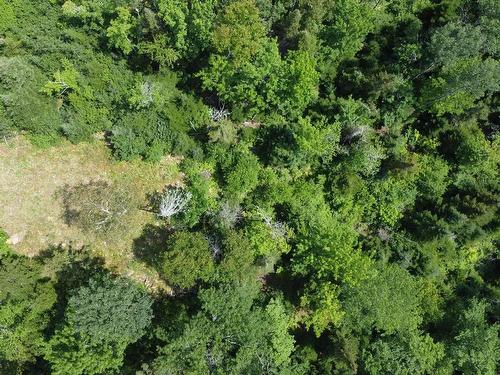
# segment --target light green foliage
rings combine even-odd
[[[460,114],[466,110],[474,107],[475,101],[487,93],[496,91],[500,88],[498,79],[496,79],[500,74],[500,65],[498,61],[490,58],[483,61],[477,58],[472,58],[460,60],[454,64],[445,67],[440,76],[432,80],[430,86],[424,94],[433,109],[439,116],[445,113]]]
[[[0,0],[0,32],[4,32],[10,28],[11,27],[15,25],[16,20],[16,16],[14,12],[14,10],[11,4],[10,5],[11,1],[7,0]]]
[[[132,28],[134,27],[132,19],[129,9],[124,7],[120,7],[116,9],[117,13],[117,17],[111,21],[110,26],[106,29],[106,34],[109,39],[110,44],[117,49],[121,50],[123,53],[128,54],[132,51],[133,47],[133,43],[131,41],[129,36]]]
[[[330,7],[328,13],[328,26],[324,27],[320,32],[320,37],[324,42],[320,49],[322,60],[321,69],[324,76],[331,79],[336,73],[337,66],[340,61],[353,57],[355,53],[361,49],[365,37],[373,29],[376,24],[376,18],[377,14],[369,1],[363,2],[359,0],[344,0],[333,3]]]
[[[138,76],[132,91],[130,89],[131,95],[128,100],[131,108],[138,110],[151,107],[155,104],[155,98],[158,102],[158,95],[157,93],[158,89],[156,84],[147,80],[143,80]]]
[[[289,246],[286,241],[289,233],[286,228],[275,228],[276,225],[280,225],[275,221],[268,222],[262,221],[262,218],[256,215],[256,218],[243,227],[245,232],[249,240],[254,254],[258,256],[276,256],[282,253],[287,253],[289,250]]]
[[[440,202],[446,190],[449,183],[448,175],[449,171],[449,166],[445,161],[439,158],[428,156],[423,156],[420,162],[420,170],[416,181],[417,191],[418,191],[417,196],[432,201]]]
[[[6,234],[0,235],[0,373],[109,374],[167,375],[176,374],[340,374],[495,374],[498,354],[498,309],[477,300],[498,301],[497,252],[499,237],[500,168],[499,103],[500,2],[493,0],[66,0],[0,0],[0,170],[7,170],[5,183],[0,172],[0,195],[14,249],[35,255],[33,259],[15,256],[6,245]],[[141,166],[133,158],[155,163],[171,154],[181,172],[173,183],[191,197],[184,210],[165,222],[141,204],[135,186],[90,182],[68,188],[65,195],[50,197],[51,189],[41,189],[40,204],[59,201],[67,223],[88,232],[83,251],[67,238],[58,251],[30,247],[31,242],[50,243],[22,221],[25,203],[16,184],[25,180],[23,174],[11,177],[12,161],[1,156],[16,153],[22,171],[32,172],[32,159],[41,155],[22,145],[25,136],[41,147],[56,144],[58,140],[105,142],[120,172]],[[106,253],[125,231],[135,233],[130,218],[146,227],[111,271],[123,276],[94,278],[99,259],[83,260],[82,254]],[[141,282],[154,291],[151,296],[124,276]],[[91,170],[107,180],[117,176],[103,176],[99,162]],[[49,167],[35,172],[63,178]],[[52,148],[48,156],[59,160],[59,148]],[[80,149],[67,144],[64,153]],[[59,213],[46,211],[47,219]],[[155,198],[152,185],[147,197]],[[166,170],[157,178],[169,178]]]
[[[280,82],[280,87],[286,91],[281,93],[277,96],[281,98],[281,102],[276,105],[283,113],[295,112],[300,114],[308,105],[318,97],[318,91],[319,75],[316,70],[316,62],[313,56],[306,52],[290,52],[287,57],[284,63],[284,71],[282,74],[284,82]]]
[[[211,55],[209,61],[210,67],[200,73],[204,88],[216,91],[220,98],[225,102],[234,106],[236,111],[240,116],[249,113],[254,114],[259,111],[264,110],[268,101],[272,99],[272,92],[275,84],[274,79],[269,79],[279,71],[281,61],[276,43],[267,38],[265,28],[258,11],[253,0],[246,0],[229,3],[218,20],[213,33],[213,47],[216,53]]]
[[[341,126],[343,148],[341,148],[339,153],[344,162],[342,167],[367,177],[372,176],[378,172],[382,161],[386,156],[381,144],[373,128],[376,113],[365,102],[351,98],[345,99],[341,98],[337,100],[338,112],[335,116],[336,123]]]
[[[296,248],[292,258],[294,272],[300,275],[313,274],[315,279],[337,280],[350,285],[356,285],[367,276],[367,272],[370,267],[370,259],[357,248],[357,234],[350,225],[349,211],[344,215],[340,212],[332,213],[326,203],[318,185],[304,183],[295,187],[291,210],[293,217],[292,223],[297,227],[297,239]]]
[[[301,118],[295,127],[294,132],[294,138],[297,144],[298,148],[296,152],[299,156],[303,154],[307,164],[314,164],[318,161],[323,162],[328,161],[337,154],[341,135],[341,130],[338,123],[329,124],[319,121],[313,124],[310,120]]]
[[[318,189],[320,185],[304,184],[297,186],[293,196],[292,207],[293,222],[297,228],[295,240],[296,244],[292,254],[292,269],[294,273],[303,277],[308,276],[311,281],[309,285],[303,292],[301,301],[303,306],[311,311],[305,321],[308,326],[312,325],[317,337],[330,325],[339,323],[343,315],[337,298],[338,294],[338,284],[358,286],[371,274],[371,261],[369,257],[362,253],[357,245],[358,235],[349,224],[354,217],[347,206],[345,211],[331,212]],[[336,280],[336,285],[331,281]]]
[[[175,48],[181,52],[186,48],[187,27],[186,22],[187,2],[176,0],[172,1],[162,0],[158,2],[159,15],[168,29],[169,35],[173,43],[172,43]]]
[[[484,59],[481,55],[486,51],[490,50],[495,53],[495,42],[491,43],[495,38],[488,37],[488,28],[485,34],[480,26],[457,23],[448,23],[434,32],[430,45],[430,53],[434,59],[434,64],[444,65],[438,77],[433,78],[424,92],[425,105],[432,105],[433,110],[440,115],[445,113],[460,114],[475,105],[475,101],[487,93],[499,90],[498,80],[494,77],[499,77],[500,71],[498,61],[490,57]],[[490,20],[487,16],[482,18],[485,23],[489,25]]]
[[[80,20],[93,27],[102,27],[106,18],[110,16],[115,10],[118,5],[122,5],[123,1],[119,0],[106,1],[96,0],[74,0],[76,1],[67,0],[63,2],[61,8],[62,14],[66,17]]]
[[[432,36],[430,44],[430,53],[435,58],[434,62],[441,65],[451,65],[462,59],[473,57],[478,55],[487,43],[484,36],[478,28],[468,24],[454,23],[448,23],[441,28],[437,29]]]
[[[250,61],[261,53],[263,47],[262,43],[266,38],[266,32],[265,27],[259,15],[259,11],[253,0],[243,0],[245,1],[232,2],[227,5],[217,23],[213,33],[213,48],[220,54],[227,54],[236,67],[242,66]]]
[[[183,215],[182,220],[186,225],[191,226],[195,225],[199,220],[202,215],[216,209],[217,205],[217,199],[219,192],[219,187],[217,183],[214,179],[214,166],[210,163],[201,163],[190,160],[183,163],[183,169],[186,174],[186,181],[192,196],[188,206],[188,210]]]
[[[216,16],[215,8],[219,6],[221,0],[191,0],[190,5],[190,9],[187,18],[188,25],[187,30],[188,34],[189,46],[187,53],[193,56],[203,51],[209,47],[211,43],[213,26]]]
[[[469,308],[464,311],[460,318],[458,325],[459,332],[454,338],[450,346],[452,358],[455,361],[457,368],[465,374],[476,374],[480,373],[486,375],[495,374],[500,346],[500,342],[498,336],[498,325],[491,326],[486,323],[485,316],[485,312],[487,305],[483,302],[473,300]]]
[[[414,333],[407,337],[391,336],[377,340],[370,345],[368,350],[364,353],[363,366],[370,375],[384,374],[405,375],[436,373],[440,374],[439,363],[443,358],[445,354],[443,344],[435,343],[429,335],[421,335]]]
[[[82,374],[95,375],[119,369],[123,362],[123,356],[126,346],[126,342],[96,342],[92,340],[84,334],[78,334],[69,326],[65,326],[56,332],[48,343],[45,359],[51,364],[51,373],[58,375],[80,375]]]
[[[316,336],[319,337],[327,328],[331,328],[333,326],[339,326],[344,316],[344,313],[339,298],[339,287],[330,282],[322,282],[320,286],[315,284],[310,285],[310,291],[308,291],[301,297],[301,306],[309,310],[307,314],[303,320],[306,327],[308,328],[312,327]]]
[[[79,18],[85,18],[89,16],[89,13],[87,9],[84,5],[78,5],[73,2],[74,1],[68,0],[63,3],[61,7],[62,12],[64,16],[72,18],[72,17]]]
[[[271,337],[271,344],[273,356],[272,361],[279,366],[288,365],[290,362],[290,356],[293,352],[295,348],[295,341],[292,335],[287,332],[290,327],[290,319],[282,301],[278,299],[272,299],[266,307],[266,312],[268,315],[268,319],[271,327],[273,327],[270,333]]]
[[[341,125],[337,122],[331,124],[322,119],[315,121],[308,117],[304,118],[297,118],[297,123],[285,124],[279,124],[272,129],[279,133],[284,139],[281,145],[276,146],[271,155],[274,165],[285,165],[296,173],[306,174],[310,172],[311,168],[316,168],[319,164],[331,161],[340,151]]]
[[[246,151],[235,153],[235,159],[231,164],[231,165],[225,168],[225,186],[224,191],[228,198],[237,201],[241,200],[257,186],[260,165],[256,156],[251,153]]]
[[[169,282],[182,288],[189,288],[194,286],[198,280],[209,280],[213,273],[214,267],[212,256],[207,239],[201,233],[177,232],[169,241],[166,253],[162,262],[162,274]]]
[[[206,88],[215,90],[222,99],[236,107],[238,111],[250,112],[263,111],[270,107],[282,113],[293,114],[299,114],[317,97],[319,76],[316,70],[316,62],[313,56],[306,52],[290,52],[285,60],[281,61],[275,41],[267,37],[265,26],[253,1],[234,2],[227,6],[223,15],[219,20],[213,34],[213,44],[216,54],[211,56],[210,68],[201,74],[203,82]]]
[[[413,176],[393,175],[375,183],[374,186],[374,195],[376,199],[376,213],[377,219],[384,225],[393,226],[404,216],[404,211],[411,208],[415,200],[417,192],[414,185]]]
[[[172,66],[182,58],[196,58],[211,45],[213,24],[216,17],[216,8],[220,4],[219,0],[211,0],[169,1],[163,0],[158,2],[158,14],[156,15],[149,10],[145,18],[153,35],[153,40],[144,40],[139,43],[139,51],[148,55],[162,66]]]
[[[69,60],[65,59],[62,63],[62,70],[57,70],[53,76],[53,80],[46,83],[42,90],[42,91],[48,95],[63,96],[64,94],[68,94],[72,91],[79,92],[78,78],[79,80],[79,74],[75,67]]]

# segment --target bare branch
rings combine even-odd
[[[158,215],[159,216],[167,219],[174,215],[178,213],[183,212],[186,207],[192,196],[191,192],[186,192],[178,188],[170,188],[166,189],[161,198]]]

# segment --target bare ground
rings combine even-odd
[[[51,246],[80,247],[88,245],[92,252],[104,258],[106,264],[110,269],[138,280],[153,288],[168,288],[158,277],[156,272],[140,261],[134,258],[133,247],[134,240],[140,236],[144,226],[155,221],[154,215],[142,210],[135,211],[131,219],[130,227],[126,234],[111,241],[99,238],[91,234],[81,232],[78,228],[67,226],[63,216],[63,208],[56,192],[66,185],[74,185],[96,179],[102,179],[126,185],[145,200],[146,194],[161,190],[166,184],[178,182],[180,176],[177,169],[177,159],[167,157],[162,162],[154,164],[140,161],[130,162],[118,162],[111,159],[109,150],[101,140],[88,143],[73,144],[66,142],[48,149],[41,149],[34,146],[21,136],[0,142],[0,226],[9,236],[9,242],[14,250],[28,256],[34,256]]]

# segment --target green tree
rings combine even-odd
[[[420,297],[418,291],[418,285],[415,279],[405,270],[396,265],[381,266],[376,276],[367,279],[357,288],[348,288],[343,305],[345,310],[345,324],[358,331],[376,329],[390,334],[397,332],[403,334],[417,329],[422,321],[422,311],[420,305]]]
[[[161,272],[167,281],[182,288],[190,288],[194,286],[198,280],[209,280],[212,276],[214,269],[214,264],[208,241],[202,233],[196,232],[176,232],[169,240],[162,264]]]
[[[109,39],[110,44],[117,49],[121,50],[125,54],[129,54],[133,48],[133,44],[130,39],[131,30],[134,26],[132,17],[128,8],[123,7],[119,7],[116,9],[117,17],[111,21],[110,26],[106,29],[106,34]]]
[[[10,28],[11,27],[15,25],[16,19],[16,15],[15,15],[13,7],[5,0],[0,0],[0,9],[2,10],[2,14],[0,17],[0,32],[4,32]]]
[[[22,256],[15,255],[7,249],[0,254],[0,360],[22,364],[35,361],[37,357],[43,354],[45,337],[44,332],[48,325],[57,296],[52,282],[43,276],[41,263]]]
[[[473,300],[468,308],[464,311],[459,320],[458,327],[458,333],[449,344],[450,353],[455,365],[458,370],[467,375],[478,374],[495,374],[498,362],[498,356],[500,349],[500,341],[498,337],[498,325],[488,325],[485,318],[486,303],[475,300]]]
[[[424,105],[431,106],[432,110],[439,115],[446,113],[461,114],[466,110],[474,107],[475,101],[488,93],[498,91],[500,86],[496,78],[500,73],[500,65],[497,60],[490,58],[482,60],[478,57],[474,57],[466,59],[462,59],[451,65],[444,67],[440,75],[432,79],[430,83],[426,88],[423,94]]]
[[[205,373],[211,371],[215,373],[263,373],[267,372],[300,373],[299,368],[293,364],[290,357],[294,349],[294,338],[288,333],[289,321],[285,308],[279,299],[274,299],[262,308],[257,301],[258,286],[254,283],[232,285],[224,285],[218,288],[205,289],[200,294],[202,309],[184,328],[183,334],[162,348],[160,357],[155,360],[155,369],[159,374],[178,373]]]
[[[86,334],[94,341],[102,340],[112,342],[124,341],[130,343],[137,341],[144,333],[150,322],[152,317],[151,305],[152,301],[146,291],[124,279],[118,278],[113,279],[106,275],[106,276],[92,278],[87,285],[80,288],[71,296],[66,307],[65,319],[76,333]]]
[[[445,357],[444,345],[440,343],[435,343],[429,335],[420,335],[417,333],[411,333],[409,337],[391,336],[377,340],[370,344],[363,356],[363,366],[369,375],[381,374],[409,375],[413,374],[443,373],[438,363]]]
[[[112,278],[108,275],[98,275],[91,278],[88,283],[75,291],[69,298],[65,313],[64,320],[47,344],[47,349],[45,357],[51,365],[54,374],[99,374],[108,371],[115,371],[122,365],[125,350],[128,345],[136,341],[144,334],[152,319],[152,300],[144,290],[128,281],[120,278]]]
[[[276,42],[267,38],[265,26],[259,15],[258,9],[253,0],[240,1],[228,3],[218,19],[214,29],[212,43],[214,52],[209,59],[209,67],[200,73],[204,89],[213,90],[219,95],[221,100],[233,106],[233,114],[239,117],[243,117],[260,112],[266,109],[266,104],[273,98],[276,82],[276,77],[281,65],[281,61]]]
[[[260,164],[257,158],[253,153],[244,150],[240,152],[234,152],[234,159],[230,166],[224,167],[225,177],[225,185],[223,189],[225,195],[231,200],[238,202],[244,199],[248,193],[255,189],[258,183],[258,177],[260,168]]]
[[[45,355],[45,359],[50,363],[52,373],[58,375],[68,374],[73,375],[87,374],[92,375],[102,374],[111,371],[117,371],[121,366],[123,362],[123,355],[127,345],[126,341],[112,342],[96,342],[86,335],[76,333],[70,326],[65,325],[54,334],[48,343]]]
[[[449,165],[442,159],[437,157],[423,156],[420,162],[420,170],[416,182],[417,191],[417,196],[432,201],[438,202],[442,201],[442,197],[446,190],[450,181],[448,177],[449,171]]]
[[[57,110],[57,104],[55,99],[48,97],[40,92],[40,88],[44,82],[43,73],[32,65],[28,63],[26,59],[21,57],[2,57],[0,59],[0,76],[1,98],[0,98],[2,118],[2,128],[9,128],[27,131],[33,137],[32,139],[41,145],[53,144],[58,139],[57,135],[62,125],[61,119]]]

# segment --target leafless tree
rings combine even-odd
[[[93,232],[108,236],[113,233],[126,228],[127,218],[137,205],[137,197],[126,186],[118,184],[109,184],[108,182],[100,180],[94,180],[89,182],[73,186],[65,186],[59,193],[62,199],[64,210],[64,217],[68,225],[75,225],[86,231]]]
[[[209,111],[211,117],[214,122],[219,122],[217,121],[223,120],[230,116],[230,112],[228,111],[223,107],[219,109],[215,108],[210,108]]]
[[[158,216],[168,219],[169,218],[176,214],[184,211],[188,203],[192,197],[192,194],[183,190],[179,188],[167,188],[161,197],[159,208]]]
[[[214,236],[207,236],[206,238],[208,242],[210,250],[211,250],[213,260],[217,262],[220,261],[223,252],[221,246],[219,239]]]
[[[141,101],[140,103],[141,107],[148,107],[153,101],[154,85],[150,82],[143,82],[141,86]]]
[[[268,227],[271,231],[272,236],[275,238],[286,238],[288,234],[288,230],[285,223],[281,222],[282,221],[273,220],[272,217],[259,207],[257,209],[257,214],[261,217],[263,221]]]
[[[224,224],[228,227],[232,227],[241,220],[242,216],[242,210],[240,206],[236,204],[233,204],[225,200],[221,205],[220,209],[218,213],[219,218],[223,224]]]

